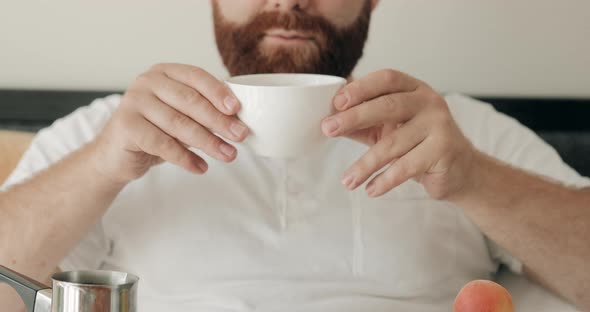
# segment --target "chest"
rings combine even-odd
[[[479,258],[485,255],[485,246],[480,246],[481,238],[461,226],[458,209],[446,203],[429,200],[419,184],[408,182],[380,199],[369,199],[362,190],[349,192],[340,185],[339,178],[346,165],[331,164],[332,168],[321,168],[312,164],[295,165],[287,163],[252,163],[237,169],[212,170],[206,177],[194,177],[167,165],[154,171],[119,198],[114,208],[105,219],[105,230],[115,243],[111,261],[124,268],[130,268],[152,285],[167,285],[166,291],[174,293],[227,281],[284,280],[302,280],[381,283],[391,289],[415,289],[442,282],[458,271],[457,245],[468,234],[474,236],[465,243],[478,247]],[[168,282],[171,273],[185,275],[171,286]]]

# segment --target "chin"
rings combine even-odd
[[[260,50],[260,54],[270,62],[274,64],[278,68],[291,69],[291,72],[305,72],[305,68],[310,66],[312,64],[316,63],[319,57],[319,49],[314,45],[261,45]]]

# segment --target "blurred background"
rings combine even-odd
[[[425,81],[443,93],[458,92],[477,97],[494,105],[496,109],[514,117],[533,130],[555,147],[565,160],[578,171],[590,175],[590,134],[590,0],[453,0],[439,1],[417,0],[382,0],[373,16],[369,39],[364,56],[355,73],[356,78],[383,68],[399,69]],[[0,129],[35,131],[97,98],[116,92],[122,92],[133,79],[154,64],[162,62],[187,63],[203,67],[222,80],[228,75],[222,64],[215,45],[209,0],[178,0],[165,2],[156,0],[96,1],[63,0],[57,1],[38,0],[16,1],[0,0]]]
[[[421,78],[443,92],[454,91],[485,96],[572,97],[590,97],[590,0],[490,0],[484,1],[462,0],[433,1],[421,0],[382,0],[375,14],[365,56],[356,72],[357,76],[383,68],[396,68]],[[123,90],[133,78],[152,64],[165,61],[188,63],[203,67],[222,79],[227,75],[217,54],[213,36],[209,0],[158,1],[154,0],[100,1],[77,1],[73,0],[45,1],[38,0],[20,1],[3,0],[0,9],[0,88],[104,90]]]

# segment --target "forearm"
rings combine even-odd
[[[518,170],[480,153],[473,169],[474,177],[468,187],[450,200],[463,207],[465,212],[479,227],[489,237],[523,262],[527,270],[544,284],[581,306],[590,309],[590,270],[586,269],[590,260],[590,246],[588,240],[590,233],[590,191],[567,187],[544,178]]]
[[[123,186],[107,179],[98,172],[93,164],[93,147],[91,143],[25,183],[13,187],[5,193],[0,194],[0,263],[38,280],[46,280],[59,263],[96,223],[104,213]]]

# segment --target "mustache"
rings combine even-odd
[[[297,12],[285,12],[267,11],[259,14],[243,28],[255,32],[260,38],[264,35],[266,31],[276,28],[284,29],[290,31],[296,31],[315,34],[328,34],[338,32],[337,28],[324,18],[319,16],[313,16],[305,13]]]

